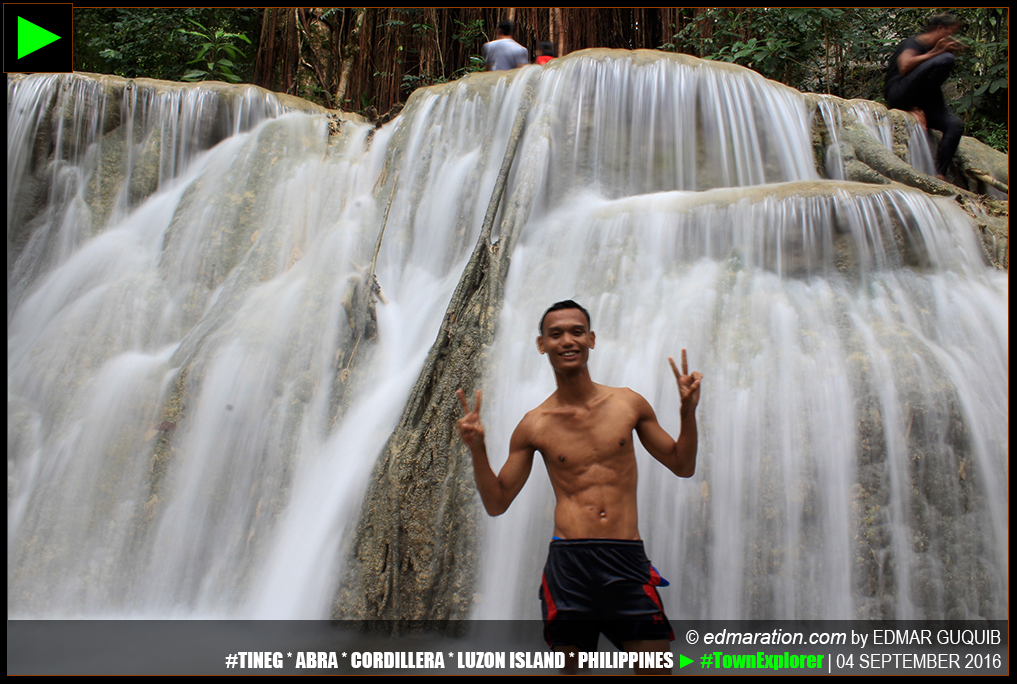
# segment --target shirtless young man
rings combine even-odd
[[[557,390],[535,409],[526,414],[511,437],[509,458],[497,476],[489,464],[481,419],[481,391],[476,392],[475,406],[471,409],[461,389],[457,392],[465,415],[457,423],[461,437],[471,451],[477,487],[487,512],[494,517],[506,511],[528,478],[536,450],[541,453],[555,493],[554,535],[541,587],[546,639],[554,650],[594,652],[601,630],[617,646],[628,651],[668,651],[673,636],[656,591],[661,579],[647,560],[637,525],[637,469],[632,436],[633,429],[648,452],[678,477],[691,477],[695,471],[698,439],[695,412],[700,396],[701,373],[689,373],[684,348],[680,369],[669,359],[680,393],[681,432],[676,442],[662,429],[648,401],[630,389],[609,387],[592,382],[587,364],[595,339],[588,312],[572,300],[555,303],[542,317],[537,345],[539,352],[548,356],[556,378]],[[574,658],[567,669],[576,670]]]

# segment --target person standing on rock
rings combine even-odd
[[[537,44],[535,53],[536,57],[534,63],[540,66],[543,66],[556,57],[554,46],[550,41],[542,41]]]
[[[504,20],[499,23],[497,30],[498,38],[485,44],[482,48],[486,65],[485,70],[490,71],[510,70],[528,64],[528,51],[512,38],[514,27],[513,21]]]
[[[672,660],[668,642],[674,638],[656,588],[667,584],[647,560],[637,523],[637,468],[632,436],[634,430],[648,453],[679,477],[688,478],[695,473],[698,441],[695,411],[700,398],[701,372],[689,373],[685,349],[681,355],[681,369],[669,358],[680,396],[681,432],[676,442],[660,425],[648,401],[631,389],[610,387],[592,382],[587,361],[596,341],[587,310],[568,299],[551,306],[541,319],[536,347],[549,358],[558,389],[522,419],[511,437],[508,460],[496,476],[488,460],[481,417],[481,390],[477,390],[473,409],[461,389],[457,393],[465,415],[457,422],[461,438],[471,451],[477,488],[487,512],[494,517],[506,511],[529,477],[535,452],[541,452],[556,498],[553,536],[540,590],[547,642],[552,649],[573,655],[566,669],[575,672],[578,651],[596,651],[599,634],[603,633],[620,649],[643,652],[638,669],[670,670]]]

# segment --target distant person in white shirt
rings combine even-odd
[[[510,70],[528,64],[529,59],[528,51],[511,37],[515,28],[512,21],[504,20],[499,23],[497,30],[498,38],[485,44],[483,48],[487,71]]]

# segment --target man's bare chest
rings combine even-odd
[[[597,464],[632,453],[632,442],[635,418],[617,411],[612,414],[602,411],[574,411],[570,412],[551,412],[542,418],[535,442],[535,447],[548,461],[549,466],[559,464],[572,466]]]

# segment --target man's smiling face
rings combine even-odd
[[[589,322],[581,310],[572,308],[549,312],[544,319],[542,334],[537,339],[537,345],[540,352],[548,355],[550,363],[556,372],[568,373],[586,366],[590,350],[595,346],[595,334],[589,330]]]

